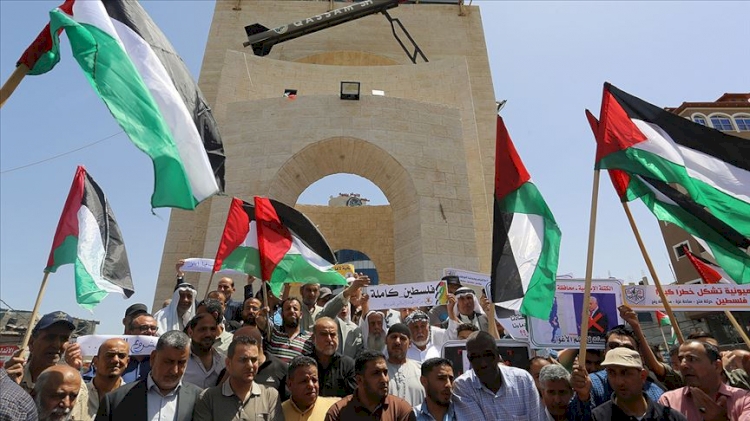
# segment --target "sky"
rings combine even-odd
[[[563,234],[558,273],[583,277],[585,273],[593,170],[594,143],[583,112],[587,107],[598,115],[603,81],[608,81],[630,93],[659,106],[676,106],[685,101],[713,101],[726,92],[750,91],[750,56],[746,42],[750,37],[750,2],[655,2],[473,1],[481,10],[496,99],[509,101],[501,113],[520,155],[555,216]],[[10,308],[32,310],[41,282],[54,232],[77,165],[84,165],[107,195],[125,239],[136,292],[129,300],[113,294],[91,312],[76,306],[72,266],[65,266],[50,276],[40,313],[63,310],[76,317],[100,320],[99,334],[121,333],[124,309],[138,301],[151,306],[169,219],[169,210],[149,207],[154,178],[150,160],[130,143],[93,91],[72,56],[63,35],[62,62],[47,75],[27,77],[0,111],[0,297]],[[606,176],[601,177],[593,270],[595,277],[614,277],[635,283],[648,272],[621,207]],[[142,1],[197,79],[213,13],[214,1]],[[0,80],[6,81],[20,55],[48,20],[48,12],[60,2],[0,0]],[[299,198],[301,203],[326,204],[329,196],[344,192],[360,193],[374,204],[386,203],[378,187],[358,176],[334,175],[316,182]],[[630,205],[662,283],[674,282],[666,250],[655,218],[639,202]]]

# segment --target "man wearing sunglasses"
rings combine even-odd
[[[573,372],[571,382],[576,395],[571,402],[573,413],[578,414],[588,413],[592,410],[610,399],[614,391],[609,382],[606,369],[590,374],[586,372],[585,368],[576,363]],[[632,329],[625,325],[618,325],[605,334],[605,349],[602,357],[606,359],[606,353],[621,346],[635,351],[639,350],[639,344]],[[649,379],[644,382],[643,389],[644,394],[654,402],[658,401],[664,391]]]

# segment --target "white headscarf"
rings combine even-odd
[[[186,283],[182,283],[178,285],[173,294],[172,300],[168,306],[158,311],[153,315],[159,328],[159,334],[163,334],[171,330],[182,330],[196,313],[196,306],[195,299],[197,292],[192,285]],[[191,294],[193,299],[191,307],[186,311],[181,318],[178,315],[177,308],[180,298],[180,292],[185,291]]]
[[[473,324],[480,328],[478,319],[477,314],[482,315],[486,315],[480,304],[475,292],[471,289],[467,287],[461,287],[454,293],[457,299],[453,309],[454,313],[461,323],[466,323]],[[473,318],[469,318],[469,317],[461,314],[458,309],[458,298],[469,294],[472,296],[474,303],[474,312],[475,314]]]
[[[383,328],[384,332],[387,332],[388,327],[386,324],[386,315],[384,311],[370,310],[365,316],[361,318],[359,326],[362,333],[363,342],[367,347],[367,342],[369,335],[369,326],[368,319],[370,315],[375,314],[380,314],[383,318]]]

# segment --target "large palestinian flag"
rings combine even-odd
[[[254,205],[233,197],[228,214],[227,220],[215,260],[214,271],[227,268],[238,270],[270,282],[273,293],[279,297],[285,283],[318,283],[328,285],[346,285],[346,279],[333,269],[335,257],[324,238],[310,220],[297,210],[275,200],[255,196]]]
[[[498,116],[497,127],[495,194],[491,285],[492,301],[504,308],[520,311],[524,315],[545,319],[549,317],[554,300],[561,233],[550,210],[539,191],[531,181],[529,175],[515,149],[502,119]]]
[[[80,165],[77,170],[56,231],[45,271],[54,273],[61,265],[74,264],[77,303],[83,308],[92,309],[112,291],[130,297],[134,292],[128,261],[121,233],[104,194],[101,189]]]
[[[50,23],[18,61],[30,68],[29,74],[40,74],[50,71],[59,60],[59,34],[64,30],[67,34],[74,56],[94,88],[133,143],[153,160],[155,185],[151,201],[152,207],[171,207],[190,209],[223,188],[224,166],[224,154],[216,123],[201,93],[184,64],[164,35],[136,1],[67,0],[62,6],[50,12]]]
[[[645,102],[610,85],[605,84],[599,125],[592,124],[597,142],[597,168],[620,171],[627,174],[618,192],[623,200],[641,199],[659,220],[676,224],[691,234],[704,240],[709,246],[718,263],[738,283],[750,283],[750,257],[747,253],[750,238],[750,145],[747,141],[695,123]]]

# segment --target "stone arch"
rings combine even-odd
[[[401,63],[386,56],[360,51],[332,51],[313,54],[293,60],[298,63],[325,65],[342,66],[379,66],[400,65]]]
[[[345,208],[348,216],[354,220],[371,220],[376,217],[383,221],[383,225],[391,225],[387,236],[374,238],[349,238],[338,244],[330,244],[334,248],[347,248],[359,250],[368,255],[379,269],[382,283],[392,283],[402,281],[423,272],[422,263],[413,258],[415,251],[420,252],[422,237],[421,231],[417,229],[420,221],[418,193],[410,174],[390,153],[371,143],[354,137],[333,137],[307,145],[283,163],[270,182],[267,195],[288,204],[294,204],[302,193],[309,185],[326,176],[338,173],[350,173],[366,178],[379,187],[389,201],[388,206],[369,206],[354,208]],[[312,207],[304,205],[297,207],[304,212],[312,214],[340,212],[341,208]]]

